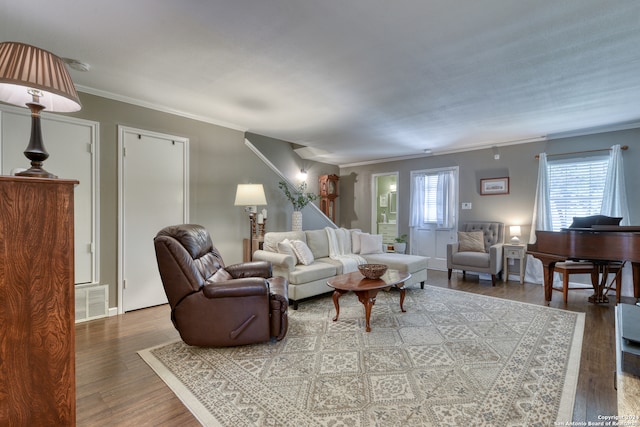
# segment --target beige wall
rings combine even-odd
[[[72,115],[100,123],[100,252],[100,273],[99,282],[110,285],[110,307],[117,305],[117,126],[121,125],[190,138],[190,222],[202,224],[210,230],[214,243],[222,253],[227,264],[242,261],[242,238],[248,235],[248,219],[242,208],[233,206],[237,183],[265,183],[268,203],[277,187],[277,176],[244,145],[244,132],[230,129],[88,94],[80,93],[83,109]],[[277,222],[275,214],[271,223]]]
[[[302,168],[307,172],[307,191],[317,194],[319,193],[319,176],[330,174],[339,174],[338,166],[303,159],[293,151],[293,145],[289,142],[247,132],[246,138],[264,157],[294,185],[299,185],[300,181],[297,177]],[[317,229],[332,225],[318,209],[311,209],[311,205],[303,208],[303,229]],[[279,228],[271,228],[271,230],[283,230],[291,228],[288,219],[291,215],[292,209],[289,203],[278,190],[273,198],[281,203],[274,207],[279,218],[283,217],[287,219],[285,227],[278,223]],[[335,211],[339,213],[339,205],[340,197],[338,197]],[[319,206],[319,201],[312,202],[315,206]]]
[[[234,206],[235,190],[238,183],[260,183],[264,185],[268,212],[267,231],[282,231],[290,228],[291,208],[277,186],[281,178],[245,145],[245,132],[84,93],[80,93],[83,109],[72,116],[100,122],[100,227],[99,231],[100,247],[100,272],[99,283],[110,284],[109,298],[111,307],[117,306],[117,232],[118,228],[117,191],[117,129],[120,125],[189,138],[190,148],[189,152],[190,174],[189,180],[190,202],[190,222],[202,224],[210,231],[214,243],[221,252],[227,264],[242,262],[242,239],[249,236],[248,217],[241,207]],[[299,158],[293,151],[290,143],[253,134],[247,134],[278,166],[284,168],[284,174],[293,180]],[[317,176],[324,173],[338,173],[336,166],[304,161],[304,165],[310,172],[309,182],[311,191],[317,191]]]

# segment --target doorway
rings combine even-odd
[[[167,302],[157,266],[153,240],[158,231],[167,226],[188,222],[188,139],[179,137],[119,126],[118,150],[119,154],[119,230],[118,257],[119,261],[118,276],[119,287],[118,300],[119,313],[162,304]]]
[[[412,254],[428,257],[428,269],[446,270],[447,244],[457,241],[458,195],[458,166],[453,167],[415,171],[411,171],[410,241]]]
[[[382,235],[384,244],[393,244],[398,234],[398,225],[397,221],[398,215],[398,172],[378,174],[372,175],[372,223],[371,228],[372,232]]]

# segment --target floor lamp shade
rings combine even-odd
[[[238,184],[236,194],[234,205],[237,206],[250,206],[265,205],[267,204],[263,186],[262,184]]]
[[[32,117],[31,138],[28,146],[24,153],[27,158],[31,160],[31,169],[18,175],[56,178],[41,168],[42,164],[49,156],[44,147],[41,133],[40,120],[40,112],[44,109],[53,112],[72,112],[81,110],[81,103],[65,64],[62,59],[45,50],[25,44],[16,42],[2,42],[0,46],[0,101],[19,106],[26,106],[30,108]]]
[[[251,245],[251,238],[257,233],[256,228],[256,214],[258,205],[265,205],[267,204],[263,186],[262,184],[238,184],[237,187],[234,205],[237,206],[245,206],[245,211],[249,213],[249,222],[250,226],[249,239],[249,245]]]

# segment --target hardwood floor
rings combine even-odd
[[[128,313],[118,316],[76,324],[77,406],[77,425],[82,426],[199,426],[198,422],[164,383],[138,355],[136,351],[180,339],[171,322],[169,307],[165,305]],[[573,421],[597,421],[599,415],[617,415],[617,406],[613,375],[615,368],[614,310],[615,296],[609,304],[594,305],[586,301],[591,291],[570,291],[567,307],[562,301],[562,293],[554,292],[551,307],[586,313],[585,330]],[[476,275],[468,275],[466,280],[455,274],[449,283],[444,272],[430,270],[426,284],[540,305],[544,305],[543,288],[538,285],[498,282],[494,288],[489,281],[479,281]],[[622,297],[622,302],[633,303],[634,299]]]

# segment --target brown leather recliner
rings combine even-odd
[[[196,346],[234,346],[267,341],[271,338],[281,340],[287,332],[288,285],[285,279],[273,276],[270,262],[252,262],[225,266],[219,252],[213,245],[209,234],[203,226],[191,224],[184,224],[166,227],[159,232],[154,240],[157,261],[164,288],[172,310],[171,320],[185,343]]]

